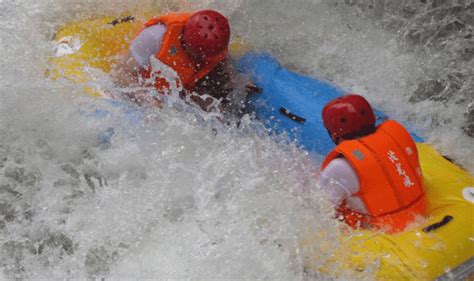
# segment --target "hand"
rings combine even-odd
[[[163,107],[163,103],[158,98],[143,90],[137,90],[136,92],[130,93],[125,94],[124,97],[136,103],[141,106],[148,107],[157,107],[161,108]]]
[[[121,87],[127,87],[133,85],[138,85],[138,78],[140,66],[136,62],[133,58],[129,52],[127,54],[119,58],[117,62],[112,70],[110,74],[113,78],[115,83]]]

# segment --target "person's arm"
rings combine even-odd
[[[114,68],[113,75],[115,82],[122,87],[126,87],[131,85],[138,84],[138,77],[140,68],[144,68],[148,67],[150,61],[150,57],[156,54],[161,47],[163,37],[166,31],[166,26],[159,24],[144,29],[135,39],[132,40],[129,48],[129,52],[120,59]]]
[[[156,54],[160,50],[165,32],[166,32],[166,27],[161,24],[156,24],[145,29],[141,31],[139,35],[131,42],[129,50],[132,56],[135,60],[137,64],[144,68],[148,67],[150,61],[150,57]]]
[[[329,163],[322,172],[319,181],[319,186],[327,195],[333,204],[337,206],[344,200],[349,199],[353,195],[359,192],[359,181],[357,176],[355,172],[350,164],[346,159],[342,158],[336,158]]]
[[[112,75],[116,84],[123,88],[138,87],[132,91],[127,91],[123,93],[123,97],[144,106],[161,106],[161,102],[155,97],[149,95],[145,89],[140,89],[139,84],[140,69],[148,67],[150,61],[150,57],[156,54],[161,47],[162,40],[166,31],[166,26],[158,24],[145,29],[131,42],[129,52],[120,59],[112,71]]]

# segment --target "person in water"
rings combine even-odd
[[[324,108],[322,114],[323,122],[331,138],[337,146],[328,154],[322,165],[322,171],[319,184],[336,206],[338,218],[344,221],[353,228],[373,228],[383,230],[391,233],[403,230],[406,226],[414,221],[416,216],[424,216],[427,205],[423,183],[422,173],[419,162],[417,149],[414,141],[407,130],[394,120],[387,120],[376,126],[376,120],[373,110],[366,99],[358,95],[348,95],[331,100]]]
[[[121,74],[117,76],[117,82],[121,85],[127,86],[131,84],[148,87],[154,87],[161,93],[169,93],[173,90],[179,90],[181,98],[190,99],[204,110],[209,111],[218,101],[220,109],[229,102],[229,94],[232,90],[232,85],[230,77],[232,71],[227,60],[230,35],[230,28],[227,18],[214,10],[204,10],[193,13],[172,13],[150,19],[145,25],[142,31],[131,42],[129,55],[118,68]],[[159,105],[159,99],[141,91],[137,91],[127,96],[140,104],[145,103]],[[156,66],[156,61],[169,67],[171,71]],[[177,81],[170,81],[169,73],[178,76]]]

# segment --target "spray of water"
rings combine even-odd
[[[412,122],[438,146],[447,148],[459,162],[471,165],[465,145],[468,141],[458,129],[447,134],[446,126],[432,130],[433,119],[446,120],[446,115],[457,123],[456,104],[448,104],[442,115],[432,101],[426,101],[413,105],[406,105],[407,93],[424,74],[419,67],[424,58],[400,48],[398,41],[372,23],[329,3],[317,1],[189,1],[185,2],[143,1],[136,3],[113,1],[72,3],[60,1],[40,2],[0,1],[0,73],[1,77],[0,100],[0,262],[4,278],[34,279],[69,278],[228,278],[297,280],[311,277],[325,279],[336,276],[338,272],[308,277],[303,268],[303,249],[298,242],[310,233],[321,233],[321,244],[336,244],[339,226],[331,218],[331,209],[316,188],[318,164],[309,161],[307,155],[293,145],[270,138],[258,122],[246,116],[239,127],[223,125],[213,116],[175,100],[161,109],[116,106],[105,100],[92,98],[83,93],[82,87],[67,81],[52,81],[45,78],[44,72],[48,57],[54,54],[54,46],[50,39],[59,26],[73,19],[147,9],[158,5],[165,10],[217,8],[230,17],[234,32],[257,49],[270,51],[290,68],[329,80],[346,89],[366,94],[373,103],[398,118]],[[331,255],[322,251],[314,262],[322,264]],[[109,111],[104,118],[91,117],[89,112]],[[123,120],[134,111],[140,118]],[[106,141],[100,135],[107,134]]]

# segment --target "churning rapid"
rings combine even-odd
[[[257,120],[245,115],[239,126],[221,124],[214,116],[182,106],[159,109],[140,109],[141,121],[131,123],[105,101],[84,95],[82,87],[64,80],[53,81],[44,77],[48,59],[54,52],[53,35],[64,23],[93,16],[118,15],[151,9],[173,10],[215,8],[230,18],[233,34],[239,36],[252,48],[271,52],[287,68],[329,81],[345,90],[365,95],[373,105],[400,121],[409,123],[440,151],[472,172],[474,168],[473,47],[472,27],[474,5],[468,1],[372,1],[368,0],[322,1],[311,0],[291,1],[196,1],[104,1],[97,3],[70,1],[0,1],[0,115],[0,259],[2,278],[29,279],[115,278],[268,279],[297,280],[334,278],[336,271],[323,275],[304,271],[305,251],[298,242],[309,233],[319,233],[326,250],[336,246],[339,226],[331,217],[333,210],[316,186],[320,166],[309,160],[307,154],[293,145],[269,137]],[[83,112],[106,109],[115,113],[105,120],[93,119]],[[103,144],[98,136],[114,127],[115,134],[110,143]],[[329,251],[317,255],[321,264],[331,257]]]

